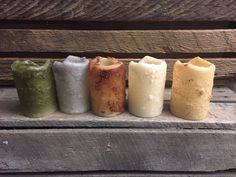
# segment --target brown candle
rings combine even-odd
[[[90,91],[91,103],[92,112],[98,116],[109,117],[115,116],[122,113],[124,111],[125,101],[125,67],[123,63],[116,59],[110,57],[106,58],[102,57],[97,57],[90,61],[89,68],[89,87]]]

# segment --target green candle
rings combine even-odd
[[[57,109],[56,93],[55,89],[54,78],[52,72],[52,63],[48,60],[41,66],[31,61],[27,60],[28,61],[15,61],[11,66],[20,102],[22,109],[23,114],[28,117],[41,117],[46,116],[56,111]]]

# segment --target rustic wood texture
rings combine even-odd
[[[213,93],[213,101],[210,105],[210,109],[209,114],[207,119],[200,121],[190,121],[178,118],[172,115],[169,111],[169,106],[168,101],[166,102],[164,111],[160,116],[153,118],[142,118],[136,117],[126,112],[120,115],[113,118],[106,118],[98,117],[90,113],[91,112],[81,114],[73,115],[64,114],[58,111],[50,116],[43,118],[37,118],[33,119],[22,116],[20,109],[19,103],[15,89],[0,89],[0,129],[13,128],[25,128],[29,127],[34,128],[156,128],[163,129],[168,128],[191,129],[211,129],[236,130],[236,122],[235,118],[236,112],[236,94],[231,90],[225,87],[223,88],[214,88]],[[170,100],[170,89],[167,89],[165,95],[165,100]]]
[[[101,1],[93,0],[71,0],[67,1],[59,0],[51,0],[47,1],[39,0],[17,0],[13,1],[9,0],[0,0],[0,19],[9,20],[66,20],[89,21],[235,21],[236,15],[234,12],[236,9],[236,2],[233,0],[228,0],[224,1],[220,0],[210,0],[206,1],[198,0],[178,0],[173,2],[172,0],[142,0],[138,1],[134,0],[105,0]]]
[[[162,173],[160,172],[70,172],[66,173],[61,172],[57,173],[58,172],[52,173],[18,173],[6,174],[0,175],[0,176],[9,177],[234,177],[236,176],[236,172],[228,171],[224,171],[226,172],[195,172],[197,173],[191,172],[174,172],[170,173],[166,172]]]
[[[236,58],[205,58],[209,61],[215,64],[216,65],[216,69],[215,80],[229,79],[235,77],[236,77]],[[64,59],[58,58],[0,58],[0,84],[2,80],[3,81],[9,81],[13,80],[12,76],[12,72],[10,66],[15,60],[24,60],[29,59],[37,63],[42,63],[46,61],[48,59],[50,59],[54,61],[60,61]],[[167,81],[173,80],[172,79],[172,77],[173,65],[177,59],[172,59],[166,58],[168,59],[165,59],[167,63]],[[126,58],[119,59],[124,62],[127,72],[128,70],[128,65],[130,61],[135,61],[137,62],[141,59],[127,58]],[[190,58],[188,59],[179,59],[183,62],[187,62]]]
[[[0,47],[0,52],[60,52],[81,53],[85,52],[92,53],[164,53],[211,53],[232,52],[236,52],[236,29],[208,30],[121,30],[119,31],[111,30],[104,31],[94,30],[87,31],[83,30],[41,30],[19,29],[0,29],[0,36],[1,40]]]
[[[0,172],[27,172],[72,171],[167,171],[215,171],[232,169],[236,169],[236,130],[205,130],[161,129],[91,129],[46,129],[4,130],[0,130],[0,153],[1,155]]]

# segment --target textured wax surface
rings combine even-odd
[[[174,64],[173,77],[172,89],[171,96],[171,102],[170,107],[171,111],[175,116],[180,117],[186,119],[194,120],[198,120],[202,119],[206,117],[209,109],[209,104],[212,96],[213,80],[214,80],[215,66],[211,63],[198,57],[197,57],[186,63],[182,63],[178,61]]]
[[[91,100],[91,104],[92,112],[98,116],[107,117],[111,117],[115,116],[124,112],[125,102],[125,68],[123,63],[114,58],[109,57],[107,58],[101,57],[97,57],[91,61],[89,67],[89,83]]]
[[[87,78],[89,60],[84,57],[69,56],[62,62],[55,62],[53,65],[53,70],[56,83],[57,93],[60,110],[63,112],[72,114],[77,113],[81,113],[85,112],[89,110],[89,94]]]
[[[52,63],[48,60],[44,65],[40,66],[30,61],[15,61],[12,65],[12,69],[15,82],[22,110],[24,115],[28,117],[39,117],[46,116],[56,111],[57,108],[56,95],[54,80],[51,67]]]
[[[129,112],[137,116],[142,117],[154,117],[160,115],[162,111],[163,107],[164,92],[166,76],[166,72],[167,66],[165,61],[156,59],[152,57],[146,56],[138,63],[132,62],[129,65],[129,77],[128,79],[129,83],[128,96],[128,100]]]

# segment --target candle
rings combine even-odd
[[[210,99],[211,99],[213,83],[214,76],[215,70],[215,65],[207,61],[200,58],[201,57],[196,57],[191,60],[187,63],[182,63],[178,61],[174,64],[173,79],[170,108],[172,113],[178,117],[191,120],[200,120],[206,117],[208,112]]]
[[[87,81],[87,77],[89,60],[84,57],[82,58],[74,56],[69,56],[62,62],[54,62],[53,66],[53,70],[56,83],[57,94],[60,110],[65,113],[73,114],[77,113],[81,113],[85,112],[89,110],[89,93]]]
[[[165,86],[166,74],[167,65],[165,61],[161,60],[148,56],[146,56],[141,60],[137,63],[131,61],[129,65],[128,84],[128,102],[129,112],[137,116],[142,117],[153,117],[157,116],[161,114],[163,108],[164,90]]]
[[[101,57],[97,57],[90,61],[89,68],[89,83],[91,100],[91,104],[92,112],[98,116],[111,117],[120,114],[124,111],[125,101],[125,68],[123,63],[114,58],[109,57],[107,58]]]
[[[52,67],[52,63],[49,60],[45,62],[45,64],[41,66],[31,61],[27,60],[28,61],[16,61],[11,65],[16,86],[19,98],[19,99],[23,114],[28,117],[41,117],[49,115],[57,110],[56,93],[54,84],[54,80],[51,67]]]

